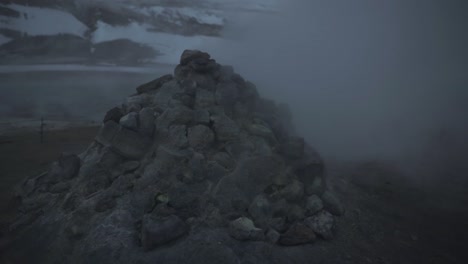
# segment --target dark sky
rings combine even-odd
[[[283,2],[280,13],[273,15],[253,14],[237,18],[242,22],[226,30],[226,37],[237,40],[237,44],[220,47],[209,47],[210,53],[222,63],[233,64],[236,70],[257,84],[263,96],[290,103],[299,132],[326,156],[345,158],[390,158],[403,159],[419,157],[436,141],[442,140],[449,141],[454,145],[468,141],[468,105],[468,1],[399,0],[379,1],[372,0],[336,1],[293,0]]]

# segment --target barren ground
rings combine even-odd
[[[460,264],[468,263],[468,191],[466,160],[466,148],[457,143],[452,145],[460,149],[451,152],[430,149],[426,152],[435,156],[425,162],[427,170],[403,171],[395,164],[378,160],[354,162],[325,160],[328,170],[330,184],[345,205],[346,213],[339,220],[335,240],[318,242],[311,248],[316,258],[309,263],[409,263]],[[134,91],[134,87],[166,72],[161,69],[152,74],[91,73],[87,72],[69,73],[56,72],[0,74],[0,161],[0,264],[2,243],[8,241],[4,235],[9,222],[14,218],[14,205],[10,200],[15,186],[25,178],[43,172],[64,152],[81,152],[87,147],[97,133],[98,127],[85,126],[57,129],[46,133],[44,143],[40,143],[37,122],[30,128],[16,128],[4,134],[1,129],[1,124],[14,113],[60,112],[60,106],[66,106],[70,115],[98,119],[102,118],[107,110],[118,104]],[[291,254],[308,248],[296,247],[290,249]],[[20,106],[33,106],[25,109]]]
[[[11,220],[14,215],[13,205],[11,202],[11,197],[14,188],[20,181],[26,177],[36,175],[48,169],[51,163],[56,160],[62,152],[67,152],[78,153],[84,151],[96,134],[98,129],[98,126],[88,126],[84,127],[70,128],[60,130],[50,131],[46,131],[44,137],[44,143],[41,143],[39,134],[37,130],[26,128],[21,130],[17,130],[13,133],[7,133],[0,136],[0,227],[4,228],[7,222]]]
[[[347,210],[344,216],[339,219],[336,237],[333,241],[317,242],[317,259],[312,263],[456,263],[467,263],[468,253],[465,249],[468,242],[468,231],[466,227],[468,220],[467,200],[468,195],[464,192],[454,192],[461,186],[455,186],[451,189],[446,186],[442,188],[423,186],[408,181],[407,176],[393,164],[377,161],[352,163],[328,161],[329,180],[332,187],[342,200]],[[16,184],[26,177],[43,172],[63,151],[79,153],[84,150],[94,137],[98,127],[78,127],[61,130],[50,131],[46,134],[45,143],[40,143],[37,131],[17,131],[13,134],[0,136],[0,223],[3,233],[14,216],[14,204],[10,203],[12,190]]]

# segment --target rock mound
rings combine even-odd
[[[246,261],[245,243],[288,246],[311,243],[317,238],[332,239],[335,216],[342,213],[342,207],[324,184],[324,165],[320,157],[302,138],[295,136],[287,109],[260,97],[255,86],[234,72],[232,67],[220,65],[205,52],[185,50],[173,75],[166,75],[137,88],[137,93],[127,99],[126,103],[109,111],[97,136],[86,152],[79,156],[63,155],[47,173],[25,180],[18,193],[21,204],[19,217],[10,228],[15,238],[11,245],[12,256],[18,256],[25,252],[38,263],[128,263],[132,262],[145,263],[160,260],[165,263],[197,262],[204,263],[237,263]],[[271,263],[266,257],[259,262]],[[260,258],[266,252],[256,252]]]

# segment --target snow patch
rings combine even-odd
[[[32,7],[13,4],[8,5],[1,5],[17,11],[21,13],[20,18],[15,18],[0,16],[0,27],[22,32],[32,36],[43,35],[54,35],[62,33],[66,33],[84,37],[83,36],[88,28],[82,23],[70,14],[65,12],[48,8]]]
[[[169,64],[177,64],[181,53],[186,49],[201,49],[206,45],[210,45],[223,44],[224,40],[220,38],[204,36],[186,36],[157,32],[151,32],[147,30],[151,28],[150,25],[133,22],[127,26],[113,26],[100,21],[98,21],[96,30],[93,35],[93,42],[97,43],[101,42],[127,38],[135,42],[142,43],[148,45],[163,54],[156,59],[158,63]]]
[[[171,21],[175,23],[182,19],[188,19],[192,18],[196,20],[199,24],[206,24],[224,26],[224,20],[223,13],[218,10],[210,10],[202,9],[187,7],[176,8],[156,6],[148,7],[141,9],[146,15],[155,17],[158,16],[162,16]]]
[[[205,6],[215,6],[219,9],[226,10],[235,10],[239,11],[241,10],[246,11],[269,12],[273,12],[278,11],[278,8],[281,2],[285,3],[285,0],[206,0]]]

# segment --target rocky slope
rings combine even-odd
[[[287,109],[260,97],[254,85],[235,73],[231,67],[218,65],[207,53],[187,49],[182,55],[173,75],[166,75],[138,87],[135,95],[129,97],[124,105],[111,109],[104,118],[104,122],[93,144],[81,155],[64,155],[44,174],[25,180],[20,187],[17,197],[21,204],[18,218],[10,228],[12,240],[8,247],[9,259],[19,262],[34,259],[35,263],[173,263],[295,263],[310,258],[310,248],[317,239],[333,239],[336,216],[343,214],[343,207],[325,185],[325,167],[320,157],[302,138],[295,135]],[[300,246],[295,249],[286,246]]]

